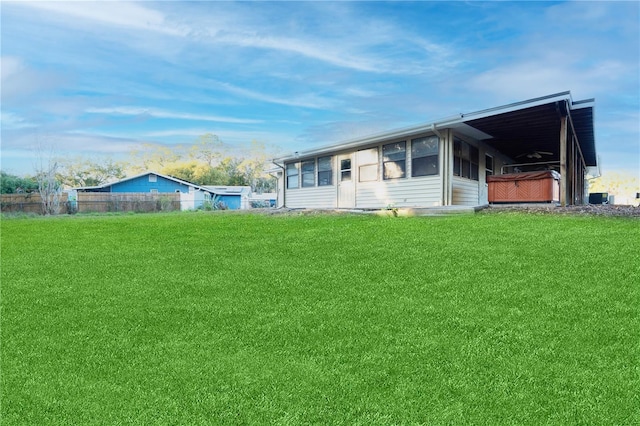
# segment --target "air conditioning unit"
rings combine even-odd
[[[590,193],[589,196],[589,204],[607,204],[608,202],[609,197],[608,193]]]

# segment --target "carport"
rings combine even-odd
[[[594,99],[573,102],[569,91],[557,94],[463,115],[456,121],[477,130],[481,140],[514,160],[508,167],[516,170],[519,168],[532,170],[544,168],[557,170],[560,174],[560,205],[584,204],[585,200],[585,178],[586,168],[597,165],[594,130]]]

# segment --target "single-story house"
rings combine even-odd
[[[199,185],[171,176],[150,171],[117,181],[98,186],[74,188],[77,192],[131,193],[180,193],[181,210],[190,210],[202,208],[206,202],[228,209],[239,209],[248,208],[247,200],[252,190],[249,186],[207,186]]]
[[[276,167],[272,172],[278,179],[278,206],[293,208],[370,208],[452,206],[456,205],[477,206],[493,202],[542,201],[563,204],[583,204],[586,198],[585,177],[588,167],[597,166],[594,130],[594,99],[573,102],[570,91],[452,117],[434,122],[377,134],[305,151],[301,151],[273,160]],[[550,199],[520,194],[527,185],[522,185],[523,179],[539,179],[549,186],[545,191]],[[496,185],[494,194],[507,187],[504,197],[491,200],[490,185]],[[510,183],[490,182],[493,175],[500,175]]]

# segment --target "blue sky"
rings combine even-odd
[[[248,145],[253,139],[274,147],[282,154],[378,132],[569,90],[575,100],[596,98],[596,142],[603,170],[628,170],[637,175],[640,167],[640,2],[632,2],[140,2],[1,2],[2,110],[1,169],[16,174],[32,173],[35,146],[49,148],[59,155],[122,159],[143,143],[166,145],[193,143],[202,134],[213,133],[231,147]]]

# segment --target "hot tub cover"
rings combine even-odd
[[[487,182],[510,182],[524,180],[536,180],[552,178],[556,180],[560,180],[560,175],[558,172],[551,170],[545,171],[538,171],[528,172],[512,173],[499,175],[495,175],[487,176]]]

